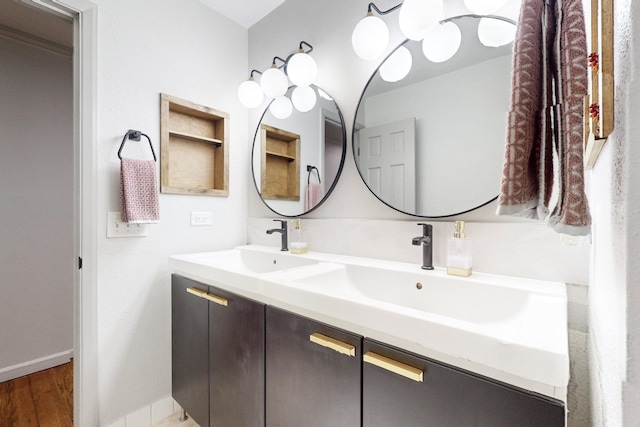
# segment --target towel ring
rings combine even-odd
[[[310,179],[311,173],[314,169],[318,178],[318,181],[321,185],[321,179],[319,173],[319,169],[318,171],[317,167],[311,165],[307,165],[308,177],[308,184],[310,183]]]
[[[119,159],[122,159],[121,154],[121,150],[122,152],[125,142],[129,139],[135,141],[140,141],[143,135],[148,141],[154,159],[157,163],[157,158],[150,139],[147,135],[139,131],[130,129],[124,136],[117,154]]]

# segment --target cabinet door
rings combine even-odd
[[[188,413],[198,424],[204,427],[209,425],[209,382],[208,301],[187,291],[206,293],[207,286],[175,274],[172,277],[172,396]]]
[[[561,403],[530,394],[495,382],[376,343],[364,340],[363,385],[363,427],[387,427],[391,426],[414,427],[557,427],[564,426],[564,409]],[[422,371],[422,382],[417,381],[416,375]]]
[[[352,427],[361,425],[361,337],[322,324],[272,307],[267,306],[266,359],[266,427]]]
[[[264,369],[265,327],[265,305],[213,287],[209,287],[209,297],[212,301],[209,306],[210,366],[210,414],[211,426],[220,427],[264,427]]]

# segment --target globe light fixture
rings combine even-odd
[[[437,63],[445,62],[454,56],[460,47],[462,37],[461,32],[458,26],[452,22],[446,22],[446,23],[434,26],[427,33],[422,43],[422,49],[426,58],[432,62]]]
[[[355,52],[361,59],[368,60],[373,60],[379,58],[387,48],[389,43],[390,37],[389,30],[386,24],[381,18],[374,16],[372,12],[369,12],[366,17],[359,21],[352,34],[352,46]]]
[[[323,90],[321,88],[317,88],[318,93],[320,96],[322,98],[329,101],[334,101],[334,99]]]
[[[288,80],[286,75],[278,68],[274,62],[270,68],[264,71],[260,80],[260,84],[265,95],[271,98],[277,98],[284,95],[288,89]]]
[[[291,115],[293,110],[293,106],[290,100],[285,96],[279,96],[272,101],[269,107],[269,109],[273,116],[278,119],[286,119]]]
[[[299,86],[294,89],[291,96],[291,100],[294,106],[298,111],[303,112],[307,112],[311,110],[316,105],[317,97],[315,92],[313,88],[309,86]]]
[[[464,4],[472,13],[480,15],[487,15],[495,12],[500,9],[506,4],[508,0],[464,0]]]
[[[415,41],[421,40],[429,29],[435,25],[443,18],[444,8],[442,0],[405,0],[400,9],[399,18],[399,27],[403,34],[408,38]]]
[[[309,54],[302,49],[302,43],[306,43],[301,41],[301,46],[298,53],[295,54],[288,59],[285,67],[286,73],[293,84],[300,87],[308,86],[314,83],[317,76],[317,66],[315,61]]]
[[[238,91],[238,96],[241,103],[244,107],[249,108],[255,108],[262,104],[264,98],[264,94],[262,89],[260,85],[256,82],[252,74],[249,79],[240,84]]]
[[[511,23],[500,19],[488,18],[481,18],[478,27],[478,38],[483,45],[489,47],[498,47],[506,45],[514,41],[516,33],[517,27]]]
[[[388,82],[397,82],[407,76],[411,69],[412,65],[412,57],[410,52],[406,47],[402,46],[394,51],[379,68],[380,75],[382,79]]]

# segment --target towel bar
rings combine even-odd
[[[136,141],[140,141],[143,135],[148,141],[154,159],[157,163],[157,158],[150,139],[147,135],[139,131],[130,129],[124,136],[118,151],[118,158],[122,160],[121,152],[127,139]]]
[[[306,168],[308,172],[308,185],[310,182],[311,171],[315,170],[318,178],[318,182],[321,183],[321,179],[319,173],[319,169],[318,171],[317,167],[311,165],[307,165]]]

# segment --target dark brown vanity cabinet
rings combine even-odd
[[[182,277],[177,275],[172,275],[172,395],[176,402],[201,426],[209,426],[209,353],[208,330],[209,326],[208,301],[203,298],[199,298],[186,290],[207,292],[207,286]]]
[[[198,282],[173,274],[172,279],[172,393],[174,398],[200,426],[233,427],[264,427],[264,382],[265,305],[217,288],[204,285]]]
[[[314,321],[267,305],[266,362],[266,427],[353,427],[361,425],[361,389],[362,337]]]
[[[363,427],[387,427],[391,426],[414,427],[560,427],[565,426],[565,411],[561,403],[535,395],[465,372],[368,340],[363,341]]]

